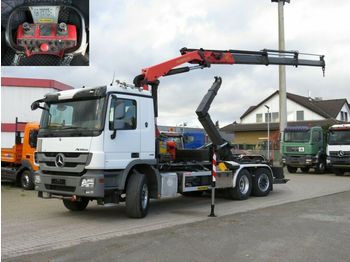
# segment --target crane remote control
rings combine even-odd
[[[25,23],[19,25],[17,31],[17,39],[16,37],[17,45],[25,48],[25,53],[27,57],[34,55],[41,54],[45,54],[54,55],[58,56],[63,57],[66,50],[77,46],[77,31],[75,25],[67,24],[62,22],[60,23],[35,23],[31,24],[27,22],[23,22]]]

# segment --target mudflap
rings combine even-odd
[[[289,180],[290,179],[286,179],[284,175],[283,167],[271,167],[273,174],[273,184],[284,184],[288,182]]]

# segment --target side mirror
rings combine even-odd
[[[37,101],[36,101],[32,103],[31,106],[31,110],[33,110],[33,111],[39,108],[40,107],[40,103]]]
[[[111,139],[115,139],[116,135],[116,130],[120,129],[124,129],[125,127],[124,116],[125,118],[125,104],[123,101],[119,101],[116,103],[118,103],[114,108],[113,127],[114,132],[113,133],[111,136]]]

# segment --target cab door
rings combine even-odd
[[[130,96],[118,94],[111,94],[109,99],[106,116],[104,138],[105,166],[106,169],[123,169],[132,161],[140,157],[140,121],[139,98],[135,96]]]

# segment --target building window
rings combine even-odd
[[[273,112],[272,115],[272,122],[278,122],[279,120],[279,113],[277,112]]]
[[[296,113],[297,119],[295,120],[299,121],[303,121],[304,119],[304,111],[297,111]]]
[[[348,116],[347,112],[342,111],[340,112],[341,116],[341,119],[339,120],[346,122],[348,121]]]
[[[269,119],[268,117],[268,113],[265,113],[265,122],[271,122],[271,113],[269,113]]]
[[[262,114],[256,114],[256,123],[260,123],[263,122],[262,118]]]

